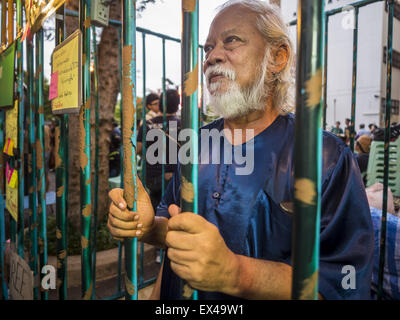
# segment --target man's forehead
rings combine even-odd
[[[232,32],[238,32],[246,28],[255,28],[256,30],[255,17],[254,19],[255,14],[245,7],[241,5],[237,4],[230,7],[224,9],[219,12],[213,20],[210,26],[208,38],[214,33],[217,33],[223,35]]]

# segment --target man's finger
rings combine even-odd
[[[195,252],[191,251],[179,250],[173,248],[169,248],[167,251],[168,258],[173,262],[185,265],[191,262],[197,261]]]
[[[138,216],[137,213],[126,210],[122,210],[118,208],[115,204],[111,204],[109,211],[112,215],[120,220],[126,221],[128,221],[126,222],[138,220],[134,218]]]
[[[195,247],[197,246],[193,235],[186,232],[180,231],[168,231],[166,236],[165,243],[169,248],[173,248],[183,250],[191,250]]]
[[[168,207],[168,211],[171,217],[173,217],[181,213],[181,211],[180,207],[174,204],[173,204]]]
[[[138,225],[139,224],[135,221],[124,221],[117,218],[112,215],[109,215],[109,219],[110,225],[114,227],[115,228],[126,230],[136,230]]]
[[[126,209],[127,205],[125,200],[123,196],[124,191],[122,190],[124,189],[116,188],[110,191],[108,195],[109,195],[110,198],[115,205],[122,210]]]
[[[107,226],[110,232],[114,238],[133,238],[138,237],[142,235],[142,232],[139,230],[124,230],[113,227],[110,223],[110,220],[108,220],[108,222]]]
[[[194,234],[203,231],[205,227],[205,223],[208,223],[204,218],[193,213],[184,212],[186,213],[179,214],[173,217],[168,220],[168,229],[175,231],[182,231]]]

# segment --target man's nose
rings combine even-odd
[[[224,50],[222,47],[218,46],[215,46],[209,53],[205,61],[205,69],[206,67],[225,62],[226,59],[225,58]]]

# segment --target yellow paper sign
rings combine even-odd
[[[13,150],[14,148],[14,144],[12,139],[8,138],[4,146],[3,152],[8,155],[10,156],[14,156]]]
[[[74,33],[58,46],[54,50],[52,56],[52,74],[57,74],[57,77],[52,77],[52,81],[57,81],[57,83],[52,83],[52,88],[57,87],[57,94],[51,102],[53,114],[64,114],[79,113],[80,107],[82,102],[81,99],[82,78],[81,73],[82,70],[81,65],[82,57],[81,32],[78,30]]]
[[[16,100],[13,108],[6,111],[6,132],[7,142],[9,138],[14,144],[13,148],[18,148],[18,101]],[[18,221],[18,179],[12,182],[16,184],[14,188],[9,185],[8,179],[6,185],[6,207],[15,221]],[[9,171],[8,162],[6,165],[6,178],[9,177],[8,173]],[[14,171],[18,177],[18,173],[15,169]]]
[[[18,184],[18,174],[16,170],[12,170],[11,174],[10,175],[8,185],[12,188],[14,189],[17,188]]]

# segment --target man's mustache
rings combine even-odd
[[[222,76],[230,80],[234,81],[236,77],[235,71],[231,69],[227,68],[225,68],[219,65],[217,65],[209,67],[205,73],[206,79],[207,79],[207,83],[210,84],[211,78],[215,76]]]

